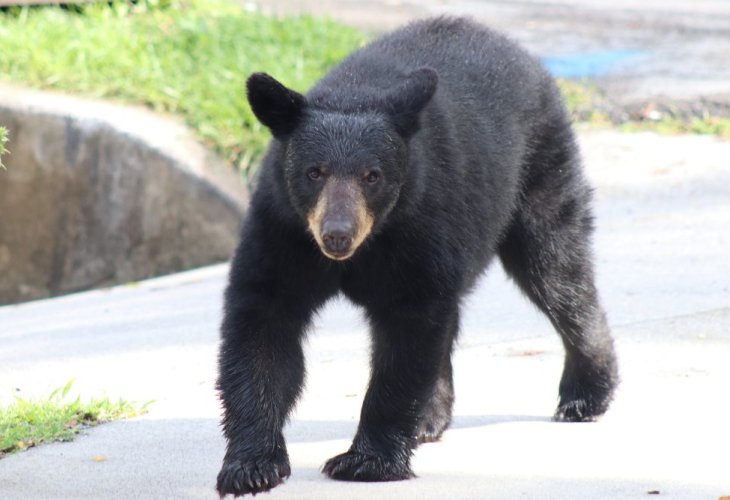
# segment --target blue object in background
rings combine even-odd
[[[567,78],[577,78],[597,76],[603,75],[617,66],[633,60],[642,55],[642,51],[634,49],[624,49],[620,50],[588,52],[543,58],[543,62],[553,76]]]

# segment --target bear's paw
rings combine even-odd
[[[217,479],[217,490],[222,499],[229,493],[235,497],[247,494],[255,494],[267,491],[282,483],[284,479],[290,476],[290,466],[287,459],[267,458],[263,458],[244,462],[238,460],[225,461]]]
[[[404,480],[414,477],[407,460],[396,460],[372,454],[366,454],[352,450],[334,457],[327,461],[322,470],[328,476],[337,480],[371,482]]]

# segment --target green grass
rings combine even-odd
[[[270,135],[255,119],[246,101],[244,80],[253,71],[267,71],[294,89],[304,91],[338,61],[367,40],[363,33],[333,21],[309,17],[272,18],[245,8],[239,3],[222,0],[141,0],[136,4],[117,2],[110,5],[102,3],[63,10],[57,7],[12,8],[0,13],[0,74],[3,79],[38,88],[52,88],[90,96],[146,105],[156,110],[181,116],[205,143],[230,163],[245,172],[260,159]],[[665,118],[658,122],[633,119],[623,125],[616,120],[616,113],[595,88],[587,84],[564,80],[559,83],[575,121],[597,126],[619,126],[626,130],[652,130],[663,133],[707,133],[730,139],[730,119],[713,117]]]
[[[270,136],[256,121],[247,104],[245,93],[245,79],[253,71],[267,71],[294,89],[306,90],[334,64],[362,43],[364,38],[360,32],[332,21],[309,17],[273,18],[244,9],[240,4],[218,0],[202,0],[158,2],[148,0],[134,5],[122,2],[111,5],[98,4],[67,11],[52,7],[14,9],[0,15],[0,75],[8,80],[38,88],[50,88],[147,105],[155,110],[181,115],[206,143],[231,163],[244,170],[259,158]]]
[[[17,397],[14,404],[6,407],[0,407],[0,458],[7,454],[23,450],[44,443],[56,441],[69,441],[84,429],[108,421],[131,417],[146,412],[146,405],[139,406],[123,400],[112,402],[108,398],[94,399],[85,404],[78,398],[73,401],[65,401],[74,381],[70,381],[64,387],[56,389],[46,400],[28,400]]]
[[[5,168],[2,162],[2,156],[7,153],[7,151],[5,147],[5,145],[7,141],[7,131],[4,127],[0,127],[0,169],[5,169]]]

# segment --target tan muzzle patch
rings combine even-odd
[[[328,257],[335,260],[345,260],[351,257],[371,232],[374,221],[372,214],[368,210],[366,201],[361,188],[357,181],[353,179],[339,179],[331,176],[326,182],[315,205],[307,216],[309,228],[321,250]]]

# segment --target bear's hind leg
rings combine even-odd
[[[451,423],[454,399],[453,374],[451,359],[451,347],[445,353],[433,392],[422,411],[416,434],[419,444],[438,441]],[[456,333],[455,331],[449,340],[452,344]],[[454,327],[458,329],[458,320]]]
[[[592,217],[590,211],[590,191],[576,167],[567,162],[560,168],[537,170],[543,174],[526,178],[523,199],[500,246],[500,257],[506,271],[516,282],[521,289],[549,319],[560,335],[566,351],[564,369],[559,388],[559,404],[555,414],[556,421],[586,421],[595,419],[607,410],[618,382],[618,373],[612,338],[595,288],[590,246],[592,227]],[[569,147],[567,159],[573,154]]]

